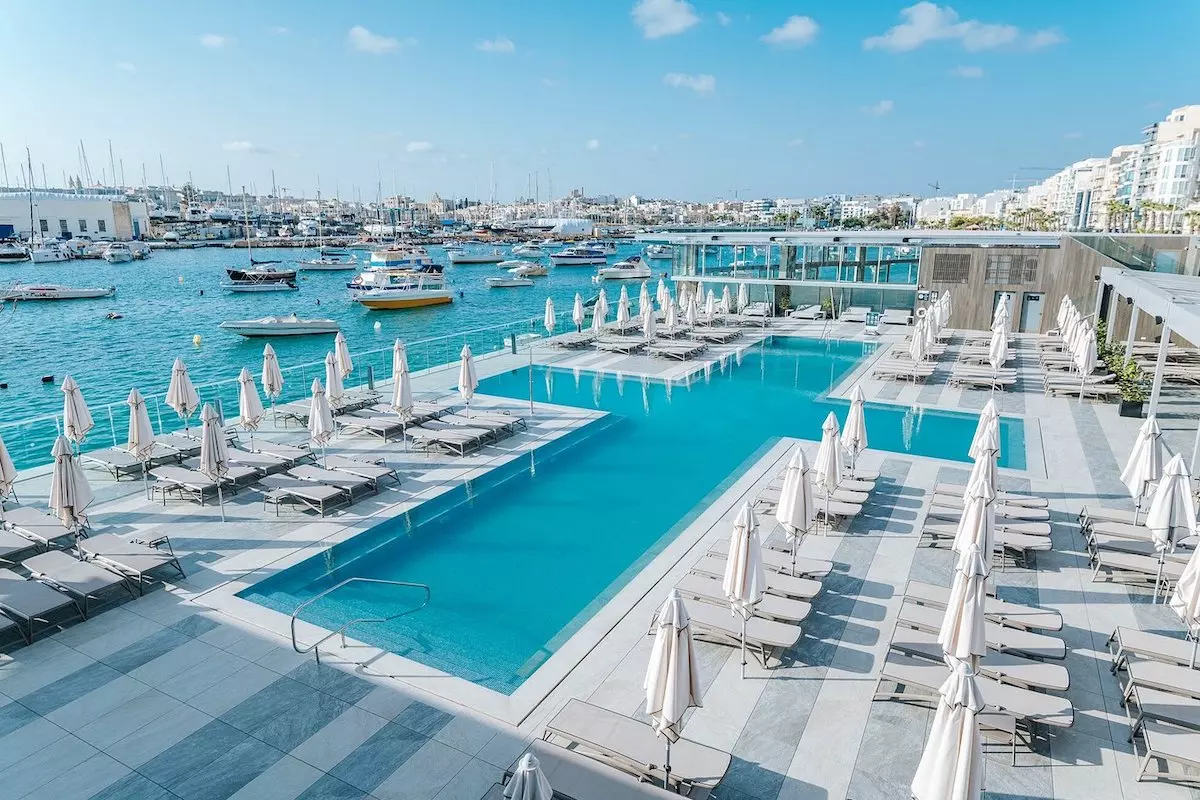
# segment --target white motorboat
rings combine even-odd
[[[29,258],[34,263],[50,263],[68,261],[73,257],[59,242],[50,239],[35,243],[29,250]]]
[[[125,263],[133,261],[133,254],[128,245],[123,242],[110,242],[101,253],[104,260],[110,263]]]
[[[563,241],[552,238],[546,238],[539,243],[542,248],[560,247],[564,245]]]
[[[141,260],[151,257],[152,251],[148,243],[140,241],[134,241],[127,244],[135,260]]]
[[[416,269],[386,269],[372,268],[360,274],[348,285],[352,301],[357,302],[369,309],[397,310],[453,303],[453,292],[446,287],[440,265],[432,265]]]
[[[537,244],[533,243],[515,245],[511,251],[514,256],[518,256],[522,258],[543,258],[546,254],[546,250]]]
[[[508,273],[521,277],[543,277],[548,275],[548,268],[544,265],[532,262],[515,262],[516,266],[508,267]],[[504,262],[507,263],[515,263],[513,262]]]
[[[645,247],[645,254],[647,258],[654,259],[671,259],[673,256],[673,249],[670,245],[652,244]]]
[[[13,240],[0,240],[0,262],[21,262],[29,259],[29,254],[23,246]]]
[[[461,265],[478,264],[494,264],[499,263],[505,260],[503,253],[499,249],[495,249],[489,252],[467,251],[451,251],[449,254],[449,260],[451,264]]]
[[[534,285],[532,278],[515,275],[511,275],[507,277],[495,276],[486,278],[485,283],[490,288],[509,288],[528,287]]]
[[[15,283],[10,286],[0,290],[0,301],[39,301],[85,299],[105,298],[114,296],[116,292],[116,287],[96,288],[72,287],[53,284],[29,284]]]
[[[607,255],[611,255],[617,253],[617,246],[615,242],[604,240],[589,240],[582,243],[582,245],[588,247],[599,250]]]
[[[344,271],[357,269],[359,264],[356,256],[345,254],[323,254],[314,259],[305,259],[297,261],[300,271]]]
[[[341,329],[335,320],[318,318],[302,319],[294,313],[284,317],[270,316],[258,319],[225,321],[220,324],[220,328],[245,337],[286,336],[294,336],[336,333]]]
[[[642,279],[650,278],[652,274],[650,267],[640,256],[632,256],[631,258],[618,262],[611,266],[599,268],[592,282],[599,282],[607,280],[619,280]]]
[[[607,256],[601,251],[592,248],[581,246],[571,246],[550,255],[550,263],[555,266],[573,266],[599,264],[607,264]]]
[[[388,247],[372,250],[370,258],[370,266],[374,268],[401,269],[417,269],[435,266],[432,259],[423,247],[408,245],[394,244]]]

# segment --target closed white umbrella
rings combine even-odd
[[[580,294],[576,293],[574,300],[572,315],[572,320],[577,327],[577,331],[581,332],[584,319],[585,318],[583,302]]]
[[[914,363],[914,371],[917,364],[924,360],[927,350],[925,331],[927,324],[926,319],[920,316],[915,324],[910,342],[908,351],[910,356]]]
[[[332,437],[335,430],[333,416],[327,399],[326,392],[319,378],[314,378],[311,389],[312,393],[308,421],[308,429],[310,440],[322,449],[322,461],[325,462],[324,454],[325,446]]]
[[[961,661],[976,663],[973,659],[982,657],[988,653],[985,626],[985,603],[987,579],[990,572],[991,555],[983,553],[973,542],[964,552],[960,553],[953,576],[951,588],[938,637],[938,642],[945,655]]]
[[[646,694],[646,710],[656,735],[666,738],[665,780],[663,786],[670,787],[670,745],[679,739],[685,713],[689,708],[702,706],[699,674],[693,646],[689,617],[686,606],[673,588],[658,614],[655,625],[656,632],[643,687]]]
[[[1068,296],[1064,295],[1061,300],[1056,313],[1056,324],[1060,331],[1065,324],[1067,312],[1070,305],[1070,300]]]
[[[473,396],[478,384],[472,351],[467,343],[460,354],[460,368],[458,378],[458,390],[460,395],[468,405]]]
[[[604,288],[601,288],[596,301],[593,307],[592,326],[593,331],[598,332],[602,331],[607,320],[608,308],[607,296]]]
[[[672,298],[664,280],[660,278],[657,285],[655,298],[660,308],[665,312],[668,306],[672,304]]]
[[[995,531],[995,492],[985,481],[977,477],[965,489],[963,500],[963,512],[957,527],[952,549],[960,555],[974,546],[989,559],[994,551]]]
[[[698,307],[704,303],[706,296],[703,281],[697,281],[693,286],[693,295],[692,295],[696,302]]]
[[[62,383],[61,390],[64,396],[63,421],[63,432],[67,439],[77,446],[82,442],[94,426],[94,422],[80,389],[75,380],[68,375]]]
[[[973,459],[977,459],[983,451],[980,449],[983,438],[986,434],[986,429],[990,426],[995,426],[998,432],[999,418],[994,399],[989,399],[981,411],[975,432],[967,454]],[[996,440],[998,445],[999,440],[997,435]]]
[[[1085,323],[1082,327],[1082,332],[1079,337],[1078,351],[1076,355],[1075,362],[1081,377],[1080,402],[1084,399],[1087,378],[1096,359],[1097,343],[1089,325]]]
[[[173,364],[171,380],[165,399],[166,405],[174,410],[185,423],[185,431],[190,427],[190,418],[200,406],[200,398],[191,381],[185,364],[181,358],[177,358]]]
[[[705,314],[710,320],[716,314],[716,300],[713,292],[710,288],[705,299]]]
[[[1177,453],[1167,462],[1148,510],[1145,525],[1150,531],[1159,560],[1155,591],[1155,603],[1158,596],[1158,588],[1162,581],[1162,573],[1166,555],[1174,551],[1176,543],[1180,540],[1198,535],[1195,502],[1192,495],[1190,475],[1181,455]]]
[[[850,395],[850,404],[845,425],[841,433],[841,444],[851,458],[851,471],[855,466],[857,457],[868,447],[868,440],[865,419],[865,396],[860,386],[856,384],[853,388]]]
[[[639,292],[638,305],[639,316],[644,315],[648,309],[653,313],[653,307],[649,291],[647,281],[642,281]]]
[[[1200,643],[1200,591],[1200,548],[1194,549],[1177,582],[1169,602],[1170,606],[1177,614],[1187,627],[1188,631],[1192,634],[1193,646],[1190,666],[1195,669],[1197,657],[1197,647]]]
[[[1143,503],[1150,492],[1151,484],[1155,483],[1162,477],[1164,448],[1160,427],[1155,416],[1150,414],[1142,424],[1120,479],[1125,485],[1135,502],[1135,510],[1134,525],[1138,523],[1138,517]]]
[[[553,800],[553,791],[551,785],[541,769],[537,758],[531,753],[526,753],[519,762],[503,792],[503,800]]]
[[[792,575],[795,576],[795,562],[797,546],[801,538],[811,530],[815,517],[812,487],[812,473],[802,448],[797,445],[786,468],[779,501],[776,508],[776,519],[783,528],[792,546]]]
[[[340,330],[336,335],[334,353],[340,375],[343,380],[350,375],[353,370],[353,365],[347,342],[342,332]]]
[[[746,662],[746,638],[745,631],[746,621],[753,616],[755,607],[761,601],[766,589],[766,580],[758,534],[758,520],[749,503],[745,501],[735,520],[723,580],[723,591],[735,615],[740,617],[742,622],[742,675],[743,679]]]
[[[652,306],[647,305],[643,311],[642,320],[643,331],[645,339],[649,342],[653,342],[656,334],[656,315]]]
[[[696,324],[698,313],[698,306],[696,297],[693,296],[689,298],[685,314],[685,322],[690,327],[694,327]]]
[[[333,352],[328,352],[324,361],[325,367],[325,380],[326,396],[331,408],[341,406],[345,395],[341,372],[338,366],[336,358]]]
[[[976,681],[974,670],[970,664],[958,662],[951,665],[951,673],[940,688],[937,709],[926,739],[925,747],[910,788],[913,800],[977,800],[981,795],[983,760],[982,740],[976,716],[984,708],[984,701]]]
[[[630,320],[630,300],[626,286],[622,284],[617,305],[616,320],[618,327],[623,328],[629,324]]]
[[[202,432],[198,471],[216,483],[218,500],[222,521],[225,520],[222,486],[224,478],[228,471],[228,451],[226,439],[217,412],[211,403],[206,403],[201,413]]]
[[[937,330],[935,322],[928,314],[924,320],[925,324],[922,328],[922,334],[925,340],[926,356],[931,355],[933,347],[937,344]]]
[[[3,521],[3,501],[11,496],[15,498],[15,484],[17,477],[16,469],[2,438],[0,438],[0,521]]]
[[[545,305],[543,324],[548,336],[552,336],[556,327],[557,321],[554,305],[552,299],[547,297]]]
[[[830,515],[829,510],[830,497],[836,490],[841,480],[842,466],[841,452],[839,440],[839,426],[835,415],[831,411],[827,416],[822,427],[822,439],[814,463],[814,483],[821,489],[825,496],[826,505],[825,524],[829,526]]]
[[[400,339],[396,339],[393,348],[393,361],[392,365],[393,385],[393,392],[391,402],[391,407],[404,421],[411,417],[414,404],[409,373],[405,346]]]
[[[54,461],[49,499],[49,506],[62,523],[64,527],[78,536],[81,528],[86,527],[87,519],[84,512],[93,499],[89,484],[80,465],[75,459],[69,442],[65,436],[58,436],[52,450]]]
[[[723,314],[729,314],[733,305],[731,293],[728,283],[723,288],[720,303],[720,312]]]
[[[148,462],[155,448],[154,435],[146,403],[135,387],[130,393],[127,399],[127,403],[130,409],[130,416],[126,448],[128,453],[142,462],[143,488],[149,497],[148,478],[149,466]]]
[[[979,441],[978,446],[980,453],[974,460],[974,465],[966,485],[968,485],[977,478],[981,478],[994,491],[999,490],[996,453],[998,449],[997,432],[997,426],[988,426]]]
[[[947,290],[942,294],[941,299],[944,304],[944,311],[945,309],[944,319],[948,322],[952,312],[952,307],[951,294],[950,290]]]
[[[739,314],[744,313],[745,309],[749,304],[748,286],[745,282],[739,284],[737,299],[737,311]]]
[[[275,352],[272,345],[268,344],[264,346],[261,382],[264,393],[268,398],[273,408],[274,401],[283,393],[284,379]]]
[[[673,336],[678,325],[677,313],[675,303],[668,300],[666,307],[664,324],[667,329]]]
[[[239,389],[239,419],[241,427],[249,432],[251,448],[253,447],[253,434],[259,427],[265,414],[254,378],[248,368],[243,367],[238,377]]]
[[[992,327],[1002,326],[1007,325],[1010,319],[1007,294],[1002,294],[994,312],[992,323]]]
[[[1007,359],[1008,343],[1006,332],[1004,328],[994,328],[989,344],[988,357],[988,361],[993,370],[993,375],[994,381],[998,376],[998,372],[1003,366]],[[995,390],[995,381],[991,387]]]

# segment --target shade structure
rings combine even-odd
[[[308,423],[309,438],[313,444],[321,447],[323,452],[325,446],[334,434],[335,428],[333,417],[325,390],[319,378],[315,378],[311,387],[311,396]]]
[[[924,360],[927,352],[927,347],[925,331],[928,324],[924,317],[919,317],[914,325],[908,351],[910,356],[915,364]]]
[[[851,470],[855,466],[857,457],[868,447],[868,439],[865,418],[865,396],[860,386],[856,384],[850,394],[850,404],[845,425],[841,432],[841,445],[851,457]]]
[[[748,285],[744,282],[739,284],[738,288],[737,303],[736,308],[738,313],[744,313],[745,308],[749,305]]]
[[[996,430],[995,439],[998,447],[999,443],[999,417],[995,403],[993,399],[989,399],[980,413],[975,432],[967,453],[972,459],[976,459],[983,452],[981,443],[986,433],[988,427],[994,426]],[[999,454],[999,448],[995,453]]]
[[[604,326],[607,321],[608,310],[608,303],[605,289],[601,288],[599,292],[595,303],[593,307],[592,326],[593,331],[599,332],[603,330]]]
[[[641,316],[645,314],[648,309],[653,311],[653,307],[647,282],[643,281],[640,286],[638,301],[638,315]]]
[[[704,284],[702,281],[698,281],[693,284],[693,296],[696,301],[698,307],[703,305],[706,297]]]
[[[94,422],[80,389],[75,380],[69,375],[64,378],[61,388],[64,397],[63,420],[63,433],[69,440],[77,445],[81,443],[94,426]]]
[[[655,297],[660,309],[665,312],[668,305],[671,305],[671,295],[665,283],[664,279],[660,278],[657,284]]]
[[[815,516],[812,487],[812,473],[802,448],[798,445],[794,450],[786,468],[779,501],[776,508],[775,518],[783,528],[792,546],[792,575],[795,576],[795,563],[797,546],[804,535],[811,531]]]
[[[674,332],[678,325],[677,313],[675,303],[668,300],[665,313],[664,324],[668,331]]]
[[[577,330],[581,331],[585,316],[584,311],[584,307],[581,295],[576,292],[574,299],[572,314],[572,320],[576,326]]]
[[[746,643],[745,626],[748,619],[753,616],[755,608],[761,601],[766,589],[766,581],[758,532],[758,520],[749,503],[745,502],[735,518],[723,580],[723,592],[733,612],[742,622],[742,676],[744,677],[746,658]]]
[[[63,436],[58,436],[52,449],[53,463],[49,501],[49,507],[67,529],[78,534],[87,524],[85,511],[92,501],[93,496],[83,470],[73,455],[69,441]]]
[[[15,486],[17,475],[15,467],[4,441],[0,437],[0,520],[3,520],[3,501],[11,496],[15,496]]]
[[[1152,486],[1162,477],[1164,449],[1161,430],[1155,415],[1150,415],[1142,423],[1121,476],[1121,480],[1128,490],[1135,503],[1135,525],[1144,502],[1151,492]]]
[[[947,323],[952,313],[952,306],[951,291],[947,289],[940,298],[944,304],[945,310],[945,318]]]
[[[553,791],[551,785],[541,769],[537,758],[531,753],[526,753],[520,760],[503,792],[503,800],[553,800]]]
[[[145,400],[134,387],[127,398],[130,414],[126,447],[127,452],[142,463],[143,490],[149,493],[148,482],[149,460],[155,449],[154,434]]]
[[[725,284],[722,290],[722,295],[719,305],[719,309],[722,314],[729,314],[733,306],[733,302],[729,285]]]
[[[282,394],[284,381],[275,351],[271,345],[267,344],[264,348],[261,382],[264,393],[272,402]]]
[[[670,785],[670,744],[679,739],[685,713],[689,708],[702,706],[699,674],[693,646],[689,614],[677,591],[672,589],[656,618],[654,641],[643,686],[646,699],[646,711],[655,734],[666,738],[665,785]]]
[[[190,417],[198,410],[200,403],[200,398],[191,381],[186,366],[181,358],[177,358],[173,364],[171,380],[165,399],[166,405],[174,410],[185,423],[185,428],[189,426]]]
[[[992,323],[992,327],[1005,326],[1010,322],[1010,312],[1008,304],[1008,294],[1001,294],[995,308]]]
[[[981,795],[983,764],[982,741],[976,717],[985,705],[971,665],[959,662],[953,665],[949,676],[940,688],[937,709],[926,739],[926,744],[910,788],[913,800],[977,800]]]
[[[926,356],[932,355],[932,351],[937,342],[937,329],[935,320],[928,316],[924,319],[924,324],[922,327],[922,334],[925,340]]]
[[[222,485],[229,466],[228,446],[218,414],[211,403],[205,403],[201,413],[201,444],[198,471],[216,483],[218,503],[222,519],[225,520]]]
[[[953,551],[961,555],[973,546],[988,557],[993,553],[995,537],[995,491],[978,476],[965,488],[963,500],[963,511],[958,524],[953,544]]]
[[[688,301],[685,313],[685,322],[690,327],[695,327],[699,313],[698,302],[695,296],[691,296]]]
[[[717,309],[715,296],[712,290],[709,289],[705,298],[705,304],[704,308],[706,316],[710,318],[715,314]]]
[[[630,316],[631,304],[626,285],[622,285],[620,291],[618,299],[616,315],[616,321],[618,325],[623,327],[628,324],[631,318]]]
[[[836,490],[841,480],[842,464],[838,421],[831,411],[823,422],[821,442],[813,465],[813,477],[815,485],[821,489],[825,495],[826,511],[826,524],[829,524],[828,508],[831,496]]]
[[[946,656],[962,661],[983,657],[987,652],[985,625],[985,604],[987,581],[990,570],[991,557],[972,542],[959,556],[953,575],[951,587],[938,637],[938,642]]]
[[[970,475],[967,481],[967,486],[977,479],[982,479],[994,492],[999,490],[998,480],[997,461],[995,454],[998,445],[995,440],[996,432],[996,427],[989,427],[980,442],[981,453],[975,460]]]
[[[248,368],[243,367],[238,377],[239,391],[238,399],[239,405],[239,423],[242,428],[250,432],[250,440],[253,445],[253,434],[259,427],[265,414],[254,378]]]
[[[656,335],[656,315],[653,307],[648,305],[643,312],[641,319],[644,336],[648,342],[653,342]]]
[[[335,337],[335,342],[334,353],[340,375],[343,380],[351,374],[353,370],[353,364],[346,339],[343,333],[340,330]]]
[[[1056,324],[1060,331],[1060,332],[1066,321],[1066,315],[1071,303],[1069,296],[1064,295],[1061,300],[1056,313]]]
[[[458,390],[460,395],[468,405],[472,398],[478,385],[473,355],[469,345],[465,344],[460,354],[460,367],[458,377]]]
[[[545,307],[543,322],[543,326],[546,331],[547,335],[553,335],[557,321],[554,304],[551,298],[547,297]]]
[[[993,377],[996,376],[1007,360],[1008,348],[1008,337],[1005,329],[1001,327],[993,330],[989,343],[988,354],[988,362],[993,371]]]
[[[345,392],[342,380],[342,375],[333,352],[328,352],[324,360],[325,368],[325,382],[326,396],[331,407],[339,406],[343,403]]]
[[[400,339],[396,339],[393,346],[392,372],[393,382],[393,389],[390,407],[405,420],[411,417],[414,404],[409,373],[405,346]]]
[[[1165,466],[1147,513],[1145,524],[1150,531],[1159,562],[1155,593],[1156,601],[1166,555],[1174,551],[1176,543],[1183,539],[1197,536],[1197,515],[1191,488],[1191,479],[1181,454],[1175,454]]]

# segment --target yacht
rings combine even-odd
[[[51,240],[45,240],[35,243],[29,250],[29,258],[34,263],[49,263],[67,261],[71,259],[71,255],[59,242]]]
[[[351,299],[369,309],[389,310],[414,308],[452,303],[454,294],[446,287],[440,265],[413,269],[370,269],[357,276],[354,282],[349,284]]]
[[[490,288],[513,288],[534,286],[534,282],[532,278],[514,274],[507,276],[496,276],[485,278],[485,284]]]
[[[570,246],[558,252],[551,254],[549,258],[552,265],[557,266],[569,266],[603,264],[607,263],[607,256],[602,252],[592,248],[581,246]]]
[[[654,259],[669,259],[673,257],[673,249],[670,245],[652,244],[645,247],[645,254],[647,258]]]
[[[639,256],[632,256],[631,258],[618,262],[614,265],[600,268],[592,281],[596,282],[611,280],[645,279],[651,277],[652,273],[647,263]]]
[[[104,298],[115,296],[116,287],[93,288],[71,287],[54,284],[29,284],[15,283],[8,287],[0,289],[0,301],[41,301]]]
[[[511,251],[514,256],[518,256],[522,258],[540,258],[546,256],[546,250],[540,245],[533,243],[515,245]]]
[[[418,269],[435,265],[425,248],[408,245],[394,244],[385,248],[372,250],[369,265],[373,267],[393,269]]]
[[[502,269],[512,271],[516,269],[528,270],[532,270],[531,274],[546,275],[548,272],[545,266],[536,262],[517,259],[515,260],[508,260],[500,262],[497,266]]]
[[[215,222],[231,222],[234,218],[234,212],[230,209],[223,206],[214,206],[208,211],[207,216],[208,220]]]
[[[152,251],[148,243],[141,241],[134,241],[127,244],[135,260],[142,260],[151,257]]]
[[[298,290],[295,270],[279,270],[269,267],[256,269],[244,270],[229,268],[225,269],[230,281],[221,284],[222,288],[232,292],[249,293]]]
[[[320,251],[318,257],[314,259],[302,259],[297,262],[300,269],[304,271],[344,271],[358,268],[359,264],[356,256],[340,251],[331,250],[327,248]]]
[[[449,260],[451,264],[495,264],[503,261],[504,257],[500,250],[496,249],[489,252],[453,251],[449,252]]]
[[[527,262],[524,265],[513,267],[508,270],[511,274],[523,277],[543,277],[548,275],[548,270],[546,266],[542,264]]]
[[[29,255],[25,248],[14,240],[0,240],[0,262],[16,262],[28,260]]]
[[[600,240],[590,240],[582,243],[582,245],[588,247],[599,250],[607,255],[611,255],[617,253],[617,247],[616,242]]]
[[[552,238],[546,238],[539,243],[542,248],[546,248],[559,247],[564,245],[563,241]]]
[[[125,263],[133,261],[133,254],[128,245],[122,242],[112,242],[107,245],[102,252],[102,256],[104,260],[110,263]]]
[[[335,320],[318,318],[302,319],[294,313],[284,317],[269,316],[260,319],[224,321],[218,327],[245,337],[281,336],[292,336],[336,333],[341,329]]]

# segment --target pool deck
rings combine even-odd
[[[322,520],[293,513],[276,518],[252,491],[228,499],[224,524],[215,507],[173,502],[164,508],[142,499],[140,482],[87,471],[98,498],[90,513],[97,531],[169,533],[189,575],[45,635],[0,660],[0,798],[263,798],[348,798],[472,800],[485,796],[558,708],[573,696],[642,719],[642,681],[651,643],[645,632],[657,604],[711,542],[728,534],[737,509],[780,470],[794,441],[780,440],[741,474],[511,699],[356,645],[315,659],[294,653],[276,614],[228,602],[235,590],[584,424],[596,412],[538,404],[528,430],[466,459],[410,453],[368,437],[339,437],[330,452],[386,457],[405,480]],[[737,650],[698,641],[705,706],[690,713],[683,735],[733,754],[733,765],[714,796],[724,800],[905,798],[933,711],[897,702],[871,702],[907,580],[950,584],[950,551],[919,545],[921,523],[936,482],[964,483],[970,465],[868,450],[859,465],[880,470],[882,479],[861,515],[842,530],[806,538],[802,553],[834,562],[799,642],[770,670],[751,660],[742,680]],[[983,789],[990,798],[1200,798],[1182,785],[1134,782],[1137,766],[1104,641],[1117,625],[1180,632],[1180,622],[1140,588],[1092,580],[1074,517],[1082,503],[1131,508],[1118,475],[1139,423],[1117,417],[1116,407],[1042,396],[1032,341],[1018,341],[1018,390],[995,395],[1002,413],[1026,419],[1029,463],[1026,471],[1000,470],[1003,485],[1049,497],[1055,549],[1038,555],[1033,569],[1010,567],[992,572],[1003,598],[1055,608],[1063,615],[1075,726],[1020,748],[1015,768],[1004,745],[989,745]],[[967,411],[980,409],[991,393],[947,387],[948,355],[926,385],[869,379],[870,356],[832,392],[842,396],[858,381],[871,401]],[[538,347],[537,362],[682,382],[703,364]],[[1167,440],[1175,450],[1190,453],[1197,405],[1183,392],[1165,394]],[[859,337],[861,326],[780,322],[772,333]],[[17,490],[24,504],[43,504],[49,483],[45,469],[25,472]],[[431,398],[451,391],[455,369],[418,375],[417,394]],[[496,355],[479,359],[480,377],[523,366],[526,355]],[[482,396],[475,402],[527,413],[527,404]],[[304,434],[294,428],[262,435],[297,442]],[[735,347],[721,346],[706,353],[708,361],[728,356]],[[880,352],[900,335],[884,334]]]

